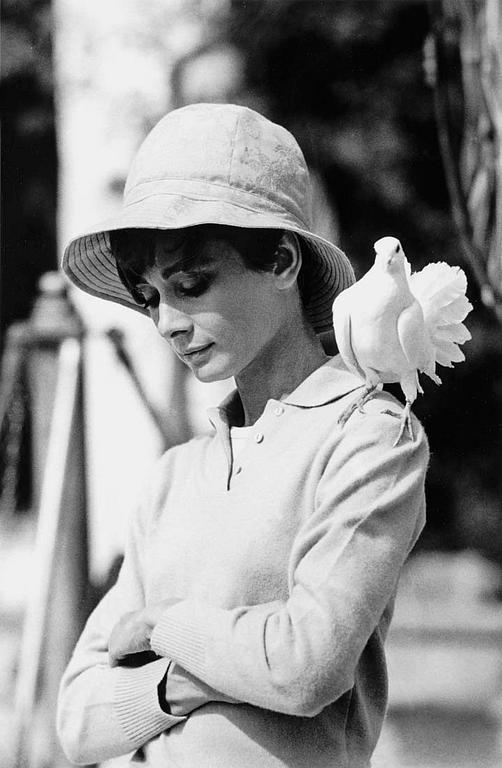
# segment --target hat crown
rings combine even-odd
[[[290,132],[250,109],[242,106],[223,104],[195,104],[175,110],[160,120],[141,145],[131,166],[124,193],[124,205],[133,204],[155,189],[156,193],[175,194],[179,191],[177,183],[183,183],[185,194],[190,194],[188,187],[195,199],[213,194],[217,199],[244,205],[249,194],[251,202],[259,201],[261,207],[281,208],[306,228],[310,228],[311,216],[311,193],[308,169],[300,147]]]
[[[306,293],[305,314],[316,333],[332,332],[332,302],[339,292],[354,282],[354,274],[349,261],[339,248],[314,232],[312,227],[310,179],[304,157],[294,137],[285,129],[246,107],[226,104],[195,104],[170,112],[153,128],[140,147],[131,167],[124,192],[124,204],[118,212],[71,241],[65,250],[62,266],[69,279],[86,292],[144,313],[149,311],[135,302],[119,273],[110,238],[111,231],[135,229],[166,230],[209,224],[247,228],[277,229],[295,232],[301,240]]]

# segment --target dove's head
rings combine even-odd
[[[374,248],[376,255],[375,260],[375,264],[388,272],[394,274],[404,272],[405,268],[405,255],[399,240],[395,237],[387,236],[375,241]]]

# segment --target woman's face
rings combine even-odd
[[[216,381],[239,375],[247,366],[266,352],[271,351],[287,318],[284,306],[272,272],[255,272],[246,268],[239,254],[231,244],[217,235],[205,234],[198,238],[195,247],[192,239],[186,236],[186,230],[159,232],[155,240],[154,265],[147,268],[141,280],[136,281],[136,289],[144,298],[152,319],[161,335],[167,340],[179,358],[190,367],[198,379],[205,382]],[[197,251],[195,262],[190,264],[194,246]]]

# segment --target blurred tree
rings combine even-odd
[[[2,330],[15,319],[26,317],[35,294],[38,277],[45,271],[56,268],[56,208],[57,162],[54,121],[51,30],[51,10],[49,0],[4,0],[1,7],[2,68],[0,84],[2,133],[1,138],[2,169],[1,180],[2,211],[1,224],[2,244],[1,248],[0,321]]]
[[[493,309],[502,323],[502,159],[501,155],[502,135],[502,8],[498,0],[468,0],[459,4],[448,0],[431,3],[432,34],[428,47],[429,57],[428,76],[435,89],[435,101],[441,148],[454,219],[463,252],[479,285],[482,301]],[[462,108],[459,115],[458,105],[458,92],[462,94]]]
[[[430,93],[422,77],[422,45],[430,27],[425,2],[398,3],[386,0],[372,2],[280,0],[271,2],[256,0],[245,4],[234,3],[231,35],[247,53],[249,88],[267,92],[272,117],[285,124],[297,136],[309,161],[321,166],[334,204],[339,213],[342,232],[342,244],[355,262],[359,273],[365,271],[372,261],[371,243],[391,229],[407,243],[410,253],[423,254],[423,261],[430,260],[432,251],[446,252],[451,246],[452,233],[447,208],[447,191],[441,174],[434,115]]]
[[[455,489],[456,513],[454,528],[461,542],[470,544],[501,562],[502,550],[500,463],[502,459],[502,386],[500,326],[494,320],[502,321],[502,159],[500,154],[502,142],[502,8],[498,0],[467,0],[461,3],[443,0],[429,3],[432,33],[426,45],[426,72],[430,83],[434,88],[434,99],[442,157],[460,251],[471,268],[471,273],[477,284],[480,300],[495,316],[480,312],[474,317],[475,331],[469,357],[470,365],[460,373],[457,383],[471,397],[459,397],[456,405],[468,405],[461,421],[452,419],[451,444],[442,453],[442,464],[453,477],[451,487]],[[470,424],[462,476],[453,467],[456,451],[451,448],[466,442],[465,426]]]

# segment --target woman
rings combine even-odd
[[[132,523],[119,580],[91,615],[61,683],[58,722],[60,738],[71,761],[87,764],[135,750],[133,760],[155,768],[256,768],[262,766],[361,768],[368,765],[381,728],[387,700],[384,644],[400,570],[424,523],[423,486],[428,454],[425,435],[417,423],[414,440],[403,440],[394,448],[396,421],[387,411],[401,407],[383,392],[341,427],[337,420],[362,383],[345,369],[339,357],[327,357],[319,338],[330,333],[332,299],[354,280],[350,264],[341,251],[309,230],[308,174],[301,152],[291,134],[249,109],[230,105],[193,105],[170,113],[155,127],[138,152],[127,181],[123,210],[113,219],[69,244],[63,266],[72,281],[87,292],[149,314],[162,336],[201,382],[235,377],[236,391],[209,414],[215,432],[169,450],[159,461]]]

